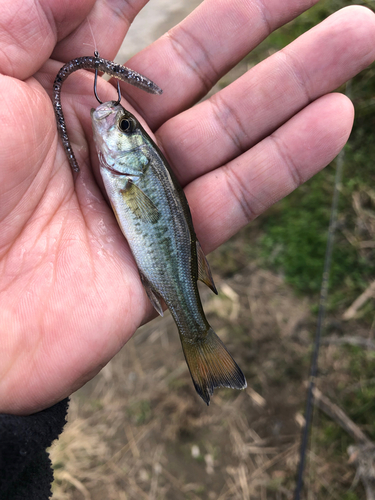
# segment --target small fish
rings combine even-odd
[[[127,239],[138,266],[142,283],[151,302],[158,313],[163,316],[161,298],[165,301],[178,327],[185,357],[197,392],[208,405],[214,389],[219,386],[241,389],[247,386],[244,375],[206,320],[197,288],[197,279],[201,280],[217,293],[208,263],[196,237],[188,204],[184,194],[162,153],[134,116],[120,105],[121,95],[118,85],[118,100],[102,104],[91,112],[94,135],[100,163],[100,170],[110,202],[121,229]],[[80,171],[68,137],[61,104],[61,88],[64,81],[71,73],[80,69],[95,69],[94,93],[100,103],[96,90],[97,74],[99,70],[153,94],[161,94],[162,90],[148,78],[128,68],[101,58],[97,52],[93,56],[81,57],[68,62],[60,70],[56,77],[53,88],[53,104],[60,136],[73,172]]]
[[[107,193],[119,225],[128,242],[138,267],[142,283],[153,306],[159,314],[163,315],[161,299],[165,301],[177,325],[185,357],[196,391],[208,405],[214,389],[221,386],[243,390],[247,385],[244,375],[208,322],[204,314],[197,286],[198,278],[217,293],[207,260],[196,237],[187,200],[165,158],[155,143],[142,127],[137,119],[117,102],[109,101],[91,110],[93,131],[100,164],[100,170]]]

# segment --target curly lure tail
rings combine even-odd
[[[222,387],[237,389],[244,389],[248,386],[244,375],[239,367],[227,350],[223,343],[211,327],[208,327],[207,332],[198,339],[193,341],[182,334],[180,336],[184,354],[196,391],[206,404],[209,405],[211,397],[215,388]]]

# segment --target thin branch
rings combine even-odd
[[[369,439],[355,423],[346,415],[342,409],[335,404],[330,401],[318,388],[314,387],[313,392],[315,405],[325,413],[337,423],[357,442],[363,444],[371,444],[371,441]]]
[[[346,320],[352,319],[356,314],[357,312],[370,298],[375,297],[375,281],[373,281],[369,286],[352,304],[344,313],[343,315],[343,319]]]
[[[341,345],[346,344],[362,347],[369,350],[375,350],[375,342],[374,340],[357,336],[345,336],[339,337],[333,336],[329,336],[322,339],[322,343],[327,344]]]

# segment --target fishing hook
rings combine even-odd
[[[126,82],[151,94],[161,94],[162,90],[157,85],[147,78],[131,69],[108,60],[100,58],[96,50],[94,57],[90,56],[86,56],[74,59],[66,63],[60,70],[55,79],[53,86],[53,105],[56,117],[57,126],[66,153],[71,167],[74,172],[79,172],[79,167],[68,137],[61,102],[61,88],[63,83],[69,75],[78,70],[83,69],[88,69],[99,70],[115,78]],[[101,102],[97,95],[95,82],[94,90],[97,100]],[[118,88],[118,97],[121,98],[119,86]]]
[[[99,52],[95,50],[94,55],[96,59],[95,62],[95,68],[94,89],[94,94],[97,100],[100,104],[104,104],[103,103],[99,98],[97,92],[97,80],[98,76],[99,56]],[[119,103],[120,105],[121,98],[121,94],[119,80],[117,80],[117,84],[118,100],[114,103],[116,107]]]

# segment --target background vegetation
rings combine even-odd
[[[211,322],[245,370],[249,387],[247,392],[219,391],[208,410],[197,400],[180,349],[178,337],[170,317],[143,328],[127,346],[93,381],[72,397],[69,426],[52,451],[56,480],[54,486],[54,499],[212,499],[290,499],[293,494],[305,395],[304,383],[308,374],[331,207],[336,162],[275,206],[209,257],[220,294],[215,298],[204,290],[205,308]],[[375,353],[372,342],[375,328],[373,294],[347,319],[344,312],[375,281],[375,69],[373,65],[351,81],[350,87],[337,90],[350,93],[356,109],[354,130],[344,153],[344,174],[340,189],[339,220],[333,253],[324,347],[321,352],[319,386],[371,439],[375,441]],[[366,498],[362,484],[355,481],[355,469],[348,461],[347,448],[354,441],[339,425],[321,413],[316,411],[306,474],[306,498],[330,498],[352,500]],[[321,0],[318,5],[274,33],[218,84],[222,88],[250,67],[286,45],[335,11],[354,2],[339,0]],[[374,10],[374,1],[368,0],[361,3]],[[370,349],[358,346],[361,340]]]

